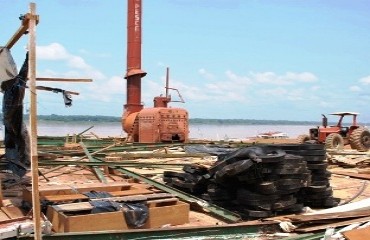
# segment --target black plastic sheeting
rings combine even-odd
[[[127,225],[131,227],[138,228],[143,226],[147,220],[149,216],[149,209],[145,204],[141,203],[121,203],[112,201],[102,200],[95,200],[89,202],[93,207],[91,213],[95,214],[96,213],[114,212],[119,211],[123,211]],[[111,193],[105,192],[93,191],[87,192],[83,194],[91,199],[98,199],[112,197]]]
[[[6,169],[11,171],[20,177],[24,176],[27,170],[30,166],[29,141],[28,131],[23,121],[23,103],[25,92],[28,70],[28,52],[26,58],[19,73],[15,78],[2,82],[1,89],[3,92],[3,104],[2,108],[3,114],[3,121],[5,129],[5,136],[4,140],[5,150],[5,156],[7,160],[7,164]]]
[[[184,148],[185,152],[190,154],[193,153],[207,153],[211,155],[218,156],[227,154],[231,152],[235,151],[235,148],[225,147],[226,146],[210,145],[185,145]]]
[[[89,192],[83,193],[83,194],[91,199],[98,199],[112,197],[114,196],[107,192],[94,191],[94,190]]]
[[[63,98],[65,106],[67,107],[71,107],[72,105],[72,97],[70,93],[68,93],[68,91],[58,88],[47,87],[43,86],[38,86],[38,89],[44,90],[51,91],[55,93],[62,93]]]
[[[260,145],[262,146],[255,146],[245,147],[238,149],[226,154],[219,156],[218,160],[221,161],[232,162],[236,162],[240,160],[246,159],[250,159],[256,162],[260,162],[262,158],[266,160],[269,156],[276,157],[283,157],[286,153],[282,150],[276,147],[270,146],[266,146]]]
[[[234,162],[245,159],[250,159],[256,162],[261,162],[261,157],[266,158],[270,155],[274,157],[286,155],[281,149],[279,149],[276,147],[260,145],[261,146],[253,146],[237,148],[231,148],[227,146],[207,145],[192,145],[184,147],[186,153],[207,153],[211,155],[217,156],[218,161]]]

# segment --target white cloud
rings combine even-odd
[[[317,90],[321,89],[321,87],[316,85],[317,86],[312,86],[311,89],[313,91],[319,91]]]
[[[41,60],[64,60],[69,58],[69,54],[66,50],[61,44],[57,43],[52,43],[46,46],[37,46],[36,50],[37,58]]]
[[[276,73],[272,72],[255,73],[251,72],[250,74],[253,82],[264,83],[266,83],[278,85],[289,85],[293,84],[297,82],[303,82],[308,83],[317,81],[318,79],[314,74],[307,72],[298,73],[290,72],[285,73],[285,75],[277,75]]]
[[[359,82],[363,84],[364,85],[369,85],[370,83],[370,76],[366,76],[368,77],[364,77],[359,80]]]
[[[352,86],[348,89],[350,89],[350,91],[355,92],[360,92],[361,90],[362,89],[358,86]]]
[[[109,102],[117,99],[113,99],[118,95],[116,94],[120,94],[124,95],[125,91],[126,84],[125,83],[125,79],[122,78],[124,77],[116,76],[112,76],[108,81],[101,83],[102,82],[89,85],[87,85],[89,90],[89,91],[84,93],[89,97],[89,98],[98,100],[99,101]],[[123,104],[125,100],[122,96],[122,98],[121,100]]]
[[[55,65],[56,70],[48,65],[45,65],[45,61],[38,65],[41,70],[37,71],[37,76],[42,77],[54,77],[70,79],[77,78],[90,78],[94,81],[90,83],[48,82],[39,83],[38,85],[48,86],[81,93],[77,96],[72,97],[76,99],[81,100],[91,101],[91,106],[94,107],[94,102],[109,102],[111,103],[122,102],[123,105],[125,101],[124,96],[126,91],[125,86],[126,81],[123,78],[123,76],[115,76],[107,77],[98,69],[88,64],[83,57],[71,53],[62,45],[58,43],[52,43],[45,46],[37,46],[37,56],[39,60],[58,61],[57,65]],[[88,52],[86,51],[79,51],[79,55]],[[43,69],[40,66],[49,66]]]
[[[83,70],[86,69],[91,69],[91,67],[86,63],[84,59],[78,56],[74,56],[70,55],[70,57],[68,59],[68,66],[72,68],[75,68]]]
[[[226,73],[225,73],[229,81],[230,79],[233,83],[238,85],[239,86],[237,87],[244,86],[248,85],[252,83],[252,80],[247,76],[240,76],[236,74],[229,70],[227,70]]]
[[[203,68],[202,68],[198,70],[198,73],[206,79],[209,80],[214,80],[215,78],[215,76],[211,73],[210,73],[206,70]]]
[[[287,95],[287,99],[292,101],[307,100],[305,99],[310,98],[305,90],[301,89],[292,89],[294,90],[290,90]]]
[[[201,82],[202,85],[191,89],[185,85],[179,88],[181,92],[183,92],[186,97],[192,100],[208,100],[218,102],[231,102],[229,101],[240,102],[253,101],[253,99],[263,99],[267,100],[271,98],[290,101],[299,101],[312,99],[321,100],[316,95],[320,88],[319,85],[303,88],[294,88],[295,85],[299,83],[312,83],[318,81],[318,79],[313,73],[305,72],[298,73],[288,72],[282,75],[279,75],[273,72],[269,72],[249,73],[245,75],[239,75],[230,70],[225,71],[225,77],[220,81],[215,81],[222,78],[212,74],[202,67],[198,72],[198,73],[207,79],[211,79],[214,81],[206,83]],[[275,88],[271,87],[277,85],[285,86]],[[183,89],[188,89],[188,91]]]
[[[82,57],[72,54],[67,51],[64,46],[58,43],[52,43],[45,46],[38,46],[36,52],[37,50],[37,58],[41,60],[57,61],[61,61],[65,62],[66,66],[72,69],[77,69],[75,70],[67,70],[62,73],[58,73],[55,71],[49,70],[45,70],[41,73],[52,73],[52,76],[46,75],[41,77],[53,77],[86,78],[91,78],[95,80],[101,80],[107,78],[103,73],[89,65]]]

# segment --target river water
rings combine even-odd
[[[215,124],[190,124],[190,130],[189,137],[195,139],[224,140],[231,139],[229,138],[246,139],[255,136],[260,133],[278,131],[286,133],[290,138],[294,138],[301,134],[307,134],[309,128],[314,127],[315,126],[303,125],[237,125]],[[86,134],[91,132],[101,137],[122,137],[126,136],[126,133],[122,131],[120,123],[96,123],[82,122],[84,123],[72,122],[65,123],[57,122],[47,122],[39,121],[37,130],[39,136],[66,136],[67,134],[71,135],[80,133],[93,126]]]

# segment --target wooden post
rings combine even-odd
[[[33,210],[34,232],[34,239],[42,239],[41,222],[41,216],[39,193],[39,186],[38,163],[37,140],[37,107],[36,80],[36,4],[31,2],[29,6],[30,12],[30,17],[28,29],[29,29],[29,76],[30,98],[30,112],[29,116],[30,132],[30,138],[31,162],[32,184],[32,200]]]

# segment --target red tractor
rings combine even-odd
[[[345,145],[350,144],[351,148],[360,151],[368,151],[370,148],[370,133],[368,129],[363,126],[358,125],[356,120],[358,113],[350,112],[339,112],[330,114],[331,115],[339,116],[339,122],[334,126],[328,126],[328,122],[327,118],[323,113],[322,125],[315,128],[309,129],[309,135],[300,135],[297,139],[298,143],[304,143],[305,141],[314,140],[319,143],[325,144],[327,149],[342,149]],[[352,124],[349,126],[343,126],[343,118],[346,116],[352,116]]]

